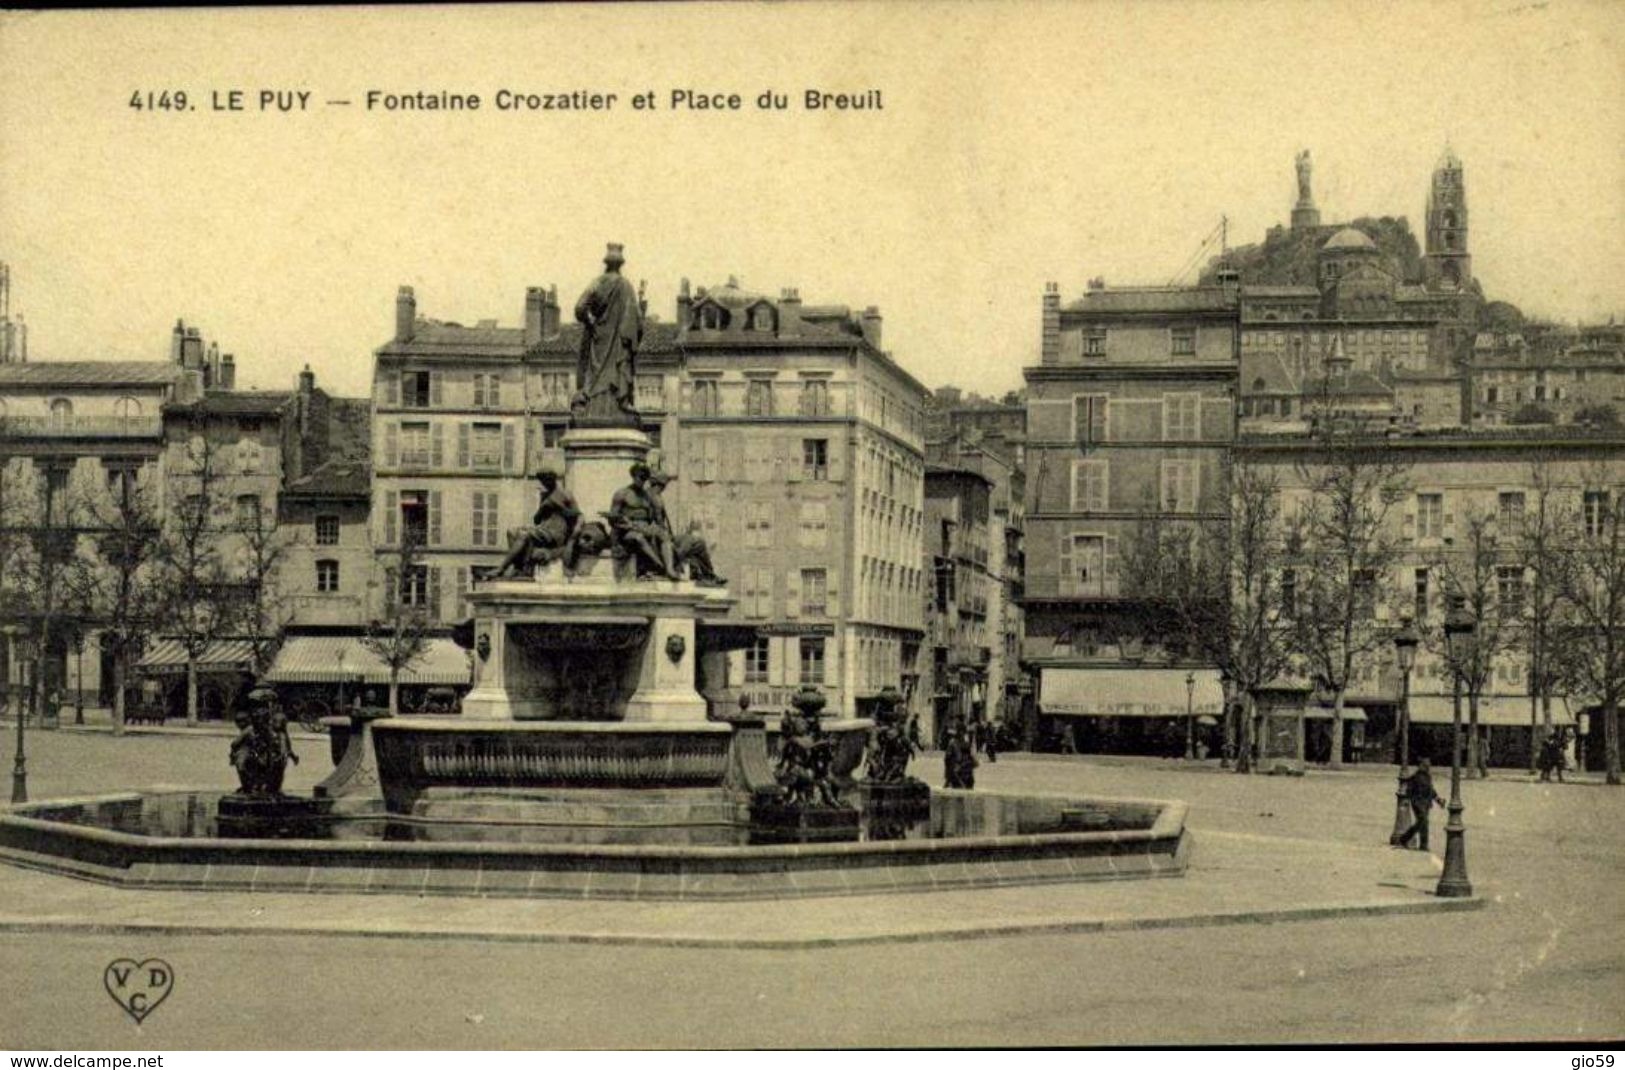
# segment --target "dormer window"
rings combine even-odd
[[[728,325],[730,317],[726,310],[715,304],[707,303],[696,309],[694,326],[699,329],[712,330],[724,330]]]
[[[747,329],[752,331],[769,332],[774,331],[773,310],[770,305],[764,303],[754,306],[749,312]]]

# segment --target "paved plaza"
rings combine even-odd
[[[1625,794],[1591,783],[1547,785],[1510,773],[1467,785],[1470,866],[1478,899],[1465,903],[1433,899],[1436,857],[1386,848],[1394,783],[1381,767],[1293,778],[1228,776],[1171,763],[1012,755],[978,769],[978,787],[997,791],[1185,798],[1196,848],[1183,879],[773,902],[682,904],[136,892],[0,867],[0,946],[10,969],[2,1044],[9,1047],[378,1046],[676,1046],[1072,1044],[1554,1039],[1624,1034],[1625,844],[1618,834]],[[161,784],[231,787],[221,736],[140,731],[125,738],[68,730],[30,735],[30,795],[38,799]],[[178,974],[173,996],[137,1030],[100,989],[103,966],[121,957],[164,957]],[[328,770],[325,740],[301,737],[289,787],[305,791]],[[919,770],[936,781],[941,758],[929,755]]]

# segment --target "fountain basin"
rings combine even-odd
[[[624,824],[609,831],[621,842],[593,842],[593,828],[493,821],[448,823],[386,813],[337,816],[325,825],[323,839],[232,839],[217,835],[218,792],[176,791],[126,794],[24,805],[0,814],[0,860],[96,882],[148,889],[681,900],[770,898],[856,894],[1184,875],[1189,847],[1183,802],[934,792],[929,816],[910,825],[865,814],[864,840],[843,843],[751,845],[736,825],[731,842],[628,842]]]

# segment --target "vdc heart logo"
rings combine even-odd
[[[104,973],[104,985],[110,995],[138,1025],[161,1004],[171,992],[174,982],[174,971],[164,960],[153,958],[138,963],[132,959],[117,959],[109,964]]]

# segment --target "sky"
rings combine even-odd
[[[1287,217],[1295,194],[1294,154],[1310,148],[1323,220],[1403,214],[1420,237],[1429,176],[1447,143],[1465,163],[1474,268],[1488,295],[1559,320],[1596,322],[1625,311],[1625,6],[1603,2],[1142,2],[846,3],[0,13],[0,259],[12,265],[13,309],[28,321],[31,359],[164,359],[177,317],[237,356],[240,385],[286,389],[306,362],[333,392],[365,394],[373,351],[391,335],[397,286],[415,286],[421,315],[518,325],[526,286],[556,284],[566,308],[597,271],[606,241],[625,244],[628,276],[647,281],[651,310],[669,320],[680,278],[715,286],[730,277],[771,296],[793,285],[806,303],[881,307],[885,347],[923,382],[995,393],[1021,386],[1021,369],[1038,361],[1040,297],[1049,280],[1071,297],[1097,274],[1111,283],[1169,283],[1224,216],[1232,243],[1254,242]],[[620,95],[610,112],[498,112],[491,98],[502,87],[541,94],[587,89]],[[367,90],[479,93],[479,112],[386,112],[364,108]],[[883,110],[839,113],[801,108],[804,90],[881,94]],[[668,95],[678,89],[741,94],[742,112],[671,110]],[[185,89],[194,111],[132,110],[132,93]],[[309,91],[310,111],[260,113],[259,89]],[[791,98],[783,113],[753,106],[769,88]],[[244,91],[243,112],[213,110],[232,88]],[[656,110],[631,109],[639,92],[655,94]]]

